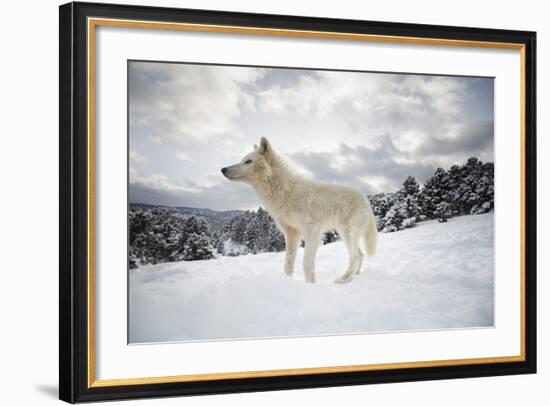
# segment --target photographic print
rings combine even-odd
[[[377,333],[445,329],[490,328],[494,326],[494,78],[401,73],[199,64],[128,60],[128,309],[129,344]]]

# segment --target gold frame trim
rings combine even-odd
[[[198,381],[304,375],[383,370],[402,368],[414,368],[516,362],[521,362],[526,360],[525,287],[525,191],[526,186],[525,171],[526,160],[525,141],[526,132],[525,107],[525,45],[516,43],[473,41],[349,33],[265,28],[219,25],[156,22],[148,21],[99,18],[89,18],[87,23],[88,87],[88,271],[87,275],[88,291],[88,388]],[[95,171],[95,31],[96,26],[106,26],[224,33],[344,40],[415,44],[422,45],[473,47],[520,50],[520,79],[521,92],[520,110],[520,162],[521,166],[520,185],[521,198],[520,255],[520,354],[513,356],[490,357],[444,360],[405,362],[305,368],[213,373],[153,377],[95,380],[95,339],[94,335],[95,317],[94,313],[95,303],[94,252],[95,226],[94,213]]]

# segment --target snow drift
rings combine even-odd
[[[347,251],[341,241],[319,247],[317,257],[316,284],[305,284],[301,264],[303,249],[298,252],[296,274],[291,279],[283,273],[284,252],[221,258],[211,260],[147,265],[129,272],[129,343],[340,334],[432,329],[490,327],[494,320],[494,274],[493,270],[494,212],[486,214],[453,218],[447,223],[432,221],[423,222],[411,229],[389,234],[380,234],[376,257],[364,259],[363,272],[348,284],[338,285],[332,282],[343,273],[347,265]]]

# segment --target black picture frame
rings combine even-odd
[[[60,6],[59,61],[60,100],[59,109],[60,141],[59,174],[60,187],[59,316],[59,398],[68,402],[75,402],[185,395],[212,394],[381,383],[535,373],[536,369],[536,32],[365,21],[167,8],[76,2]],[[524,293],[524,359],[512,362],[479,363],[392,369],[262,377],[234,378],[198,381],[154,383],[95,387],[89,383],[88,318],[89,287],[87,278],[88,256],[88,207],[90,200],[87,185],[88,149],[87,22],[88,17],[265,28],[272,29],[361,34],[461,41],[482,41],[488,43],[512,43],[522,47],[524,54],[524,197]]]

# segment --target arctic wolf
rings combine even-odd
[[[255,145],[252,152],[244,156],[239,163],[221,169],[222,174],[230,180],[245,182],[253,187],[265,208],[270,214],[285,237],[286,251],[284,270],[287,275],[293,276],[296,253],[302,238],[306,241],[303,265],[306,282],[315,282],[315,255],[325,231],[335,229],[343,239],[349,254],[349,265],[344,274],[334,282],[339,283],[346,283],[361,271],[363,255],[359,246],[360,238],[364,239],[367,254],[371,256],[375,254],[377,235],[377,228],[372,209],[368,200],[359,190],[348,186],[336,185],[308,180],[291,171],[273,149],[267,139],[262,136],[259,147]]]

